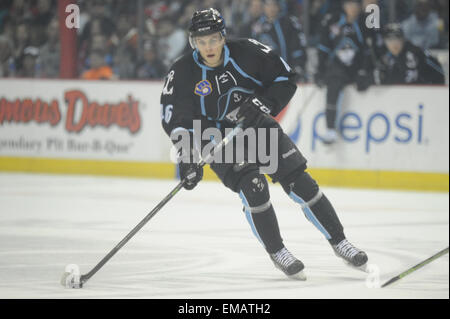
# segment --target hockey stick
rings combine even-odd
[[[102,260],[93,268],[87,273],[80,276],[79,266],[72,264],[67,266],[61,280],[62,285],[68,288],[82,288],[84,284],[108,262],[144,225],[171,199],[181,190],[187,179],[183,179],[150,213],[125,236]],[[222,147],[228,144],[231,139],[238,134],[241,129],[242,131],[241,124],[238,124],[232,131],[228,133],[222,141],[214,147],[210,153],[203,159],[199,161],[198,166],[203,167],[208,162],[210,161],[214,153],[218,152]]]
[[[382,285],[381,288],[385,287],[397,281],[415,271],[429,263],[446,254],[450,251],[448,246],[447,248],[437,253],[431,257],[414,266],[400,274],[392,278]]]

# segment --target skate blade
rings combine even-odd
[[[355,266],[348,262],[344,260],[343,259],[344,264],[345,264],[349,267],[353,269],[367,273],[369,273],[368,264],[368,262],[360,266]]]
[[[307,279],[306,275],[302,269],[301,271],[293,275],[288,276],[288,278],[292,279],[293,280],[306,281]]]

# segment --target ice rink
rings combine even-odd
[[[278,185],[271,185],[271,195],[286,247],[305,263],[308,279],[304,282],[290,280],[277,270],[253,234],[246,220],[239,197],[218,183],[204,181],[193,191],[181,191],[115,256],[80,290],[62,288],[59,281],[66,264],[77,263],[85,274],[118,243],[177,184],[175,180],[154,180],[94,177],[11,174],[0,174],[0,298],[276,298],[449,298],[449,259],[448,254],[386,288],[369,288],[389,279],[443,249],[449,245],[449,193],[425,193],[323,188],[338,212],[349,240],[367,252],[373,274],[368,278],[366,273],[349,268],[335,256],[326,240],[306,219],[298,206],[288,198]]]

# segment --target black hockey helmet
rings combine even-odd
[[[193,37],[200,36],[208,35],[213,33],[220,32],[224,36],[226,35],[225,22],[222,16],[219,11],[213,8],[208,9],[194,12],[189,29],[189,35],[191,46],[193,45],[192,40]]]
[[[400,23],[391,23],[389,24],[387,24],[383,29],[383,38],[395,38],[404,39],[404,33]]]

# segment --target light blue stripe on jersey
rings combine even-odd
[[[207,70],[213,70],[213,68],[207,67],[207,66],[200,63],[198,59],[198,51],[196,50],[194,50],[193,54],[193,58],[196,63],[202,70],[202,80],[206,80],[207,79],[206,74]],[[201,108],[201,112],[203,116],[206,116],[205,104],[204,100],[204,96],[201,96],[200,99]]]
[[[198,52],[199,51],[195,50],[193,52],[193,58],[197,65],[204,70],[214,70],[214,69],[205,65],[200,63],[198,57]]]
[[[202,95],[200,98],[201,107],[201,111],[203,116],[206,116],[205,103],[204,99],[206,98]],[[206,78],[206,69],[202,68],[202,80],[205,80]]]
[[[252,231],[256,237],[260,242],[264,247],[264,244],[257,231],[254,223],[249,209],[249,205],[247,200],[245,197],[245,196],[241,190],[239,194],[239,195],[241,198],[245,208],[245,212],[247,220],[251,227]]]
[[[277,77],[274,81],[274,82],[278,82],[287,81],[289,80],[288,77],[280,76],[281,77]]]
[[[438,72],[444,75],[445,75],[445,74],[442,68],[434,63],[431,59],[427,58],[426,61],[428,65],[429,65]]]
[[[279,20],[276,20],[274,24],[275,29],[277,36],[279,40],[280,46],[281,56],[284,58],[282,59],[289,60],[287,59],[287,55],[286,44],[285,39],[280,25]]]
[[[293,200],[301,205],[304,212],[309,221],[325,236],[327,240],[332,239],[330,235],[322,225],[320,222],[316,217],[307,204],[304,200],[291,191],[289,195]]]
[[[353,24],[353,26],[356,32],[358,39],[361,42],[359,43],[364,43],[364,41],[362,33],[358,24],[356,20]]]
[[[227,113],[229,106],[231,95],[232,93],[236,91],[243,92],[247,94],[253,94],[254,92],[254,90],[248,90],[244,88],[240,87],[233,87],[235,88],[231,88],[226,95],[221,95],[223,96],[219,97],[217,104],[217,114],[219,114],[219,105],[220,101],[223,97],[227,96],[226,106],[224,111],[222,115],[218,120],[223,120]]]
[[[337,111],[335,121],[335,128],[339,129],[338,124],[341,115],[342,109],[342,104],[344,95],[344,91],[342,89],[339,93],[336,107]]]
[[[226,66],[228,64],[230,57],[229,49],[226,44],[224,47],[224,66]]]
[[[291,58],[297,58],[303,55],[303,54],[302,50],[297,50],[293,52],[292,52],[291,56],[293,57]]]
[[[321,44],[319,44],[317,48],[322,51],[328,54],[332,53],[331,52],[331,50],[327,47]]]
[[[340,25],[344,25],[346,22],[346,17],[344,13],[342,13],[340,17],[340,19],[338,23]]]
[[[257,84],[262,87],[263,85],[261,81],[257,80],[249,75],[241,69],[237,63],[236,63],[234,59],[230,57],[229,60],[233,65],[236,70],[244,77],[250,79]]]

